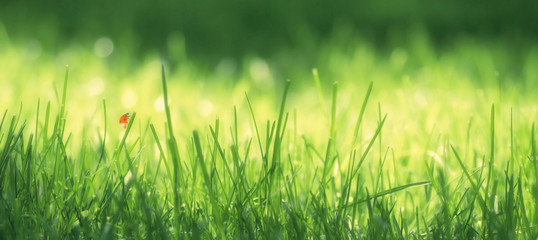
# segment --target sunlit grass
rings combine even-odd
[[[536,83],[536,46],[531,46],[518,67],[505,61],[522,55],[509,55],[511,47],[497,43],[458,42],[448,50],[434,50],[420,34],[385,54],[368,45],[359,43],[348,49],[329,44],[320,50],[317,68],[290,68],[291,79],[281,78],[273,67],[280,63],[258,58],[247,60],[231,75],[223,76],[221,67],[213,71],[199,68],[189,62],[179,66],[168,66],[155,56],[148,56],[137,64],[127,61],[121,49],[106,57],[95,53],[95,46],[69,46],[57,55],[44,51],[36,58],[27,59],[28,45],[6,42],[0,48],[0,98],[6,111],[0,124],[0,235],[9,238],[140,238],[163,239],[229,238],[236,239],[271,238],[303,239],[308,238],[396,238],[427,239],[463,238],[536,239],[538,232],[536,135],[537,97],[532,90]],[[127,111],[133,115],[126,130],[121,127],[117,120]]]

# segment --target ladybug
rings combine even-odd
[[[121,116],[119,122],[121,127],[122,126],[124,128],[128,127],[127,126],[128,120],[130,116],[129,117],[129,113],[127,113]]]

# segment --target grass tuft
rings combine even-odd
[[[25,123],[22,108],[12,117],[6,109],[0,121],[0,238],[7,239],[370,239],[536,239],[538,235],[537,184],[538,170],[534,124],[521,133],[510,109],[509,125],[499,105],[491,105],[488,124],[486,114],[475,116],[466,125],[453,124],[456,137],[436,135],[435,130],[413,139],[405,129],[397,129],[410,138],[404,143],[395,142],[392,128],[399,119],[382,112],[381,100],[373,111],[366,108],[373,95],[373,81],[368,85],[357,104],[341,104],[345,99],[351,98],[342,83],[333,83],[330,113],[325,109],[323,91],[317,70],[313,71],[314,81],[321,103],[321,122],[289,102],[298,96],[290,81],[285,81],[275,112],[265,111],[259,96],[246,92],[243,102],[234,106],[232,113],[216,118],[213,123],[194,129],[192,135],[183,131],[188,125],[171,118],[181,105],[171,107],[169,100],[176,95],[169,90],[164,66],[161,67],[161,79],[164,108],[163,120],[141,122],[145,114],[133,112],[126,129],[109,127],[108,101],[102,100],[102,127],[92,141],[90,129],[79,134],[70,132],[71,115],[67,104],[69,71],[66,67],[62,94],[56,105],[48,102],[43,112],[41,100],[37,101],[35,127]],[[117,131],[123,131],[117,140],[110,137]],[[290,107],[293,124],[288,124]],[[314,128],[319,121],[324,129]],[[164,125],[164,131],[157,128]]]

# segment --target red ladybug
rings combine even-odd
[[[129,117],[129,113],[127,113],[121,116],[119,122],[121,127],[122,126],[124,128],[128,127],[127,126],[128,120],[130,116]]]

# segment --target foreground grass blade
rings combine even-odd
[[[366,107],[373,87],[373,82],[370,82],[366,93],[358,116],[357,119],[353,133],[354,134],[353,139],[352,146],[355,146],[358,139],[359,131],[362,121]]]
[[[165,73],[164,65],[162,65],[162,79],[164,102],[164,108],[166,113],[167,123],[167,127],[169,139],[167,139],[167,144],[170,155],[169,160],[172,161],[173,171],[172,183],[174,196],[174,207],[177,224],[177,228],[176,232],[178,235],[181,230],[180,220],[181,218],[181,214],[179,209],[182,203],[180,193],[180,189],[182,186],[182,180],[181,161],[178,149],[177,144],[172,125],[172,121],[170,112],[170,108],[168,102],[168,92],[166,80]]]
[[[422,182],[418,182],[404,185],[396,187],[376,193],[366,198],[355,201],[347,205],[347,207],[352,207],[356,205],[370,201],[370,200],[389,195],[409,188],[427,185],[431,185],[431,181],[420,181]]]

